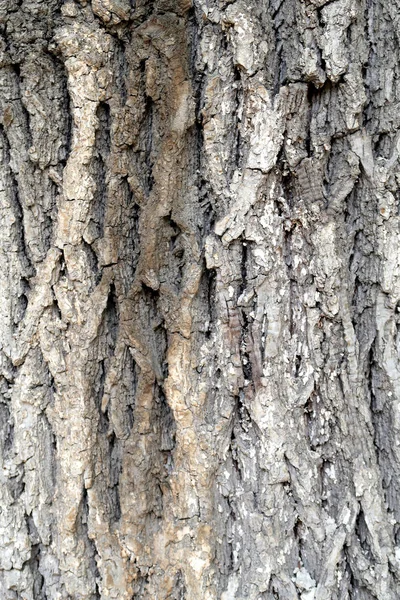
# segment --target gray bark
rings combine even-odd
[[[153,600],[394,600],[400,596],[400,195],[400,58],[398,0],[74,0],[0,0],[0,293],[0,596],[2,600]]]

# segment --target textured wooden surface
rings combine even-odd
[[[400,594],[400,218],[399,214],[400,90],[399,0],[153,0],[0,0],[0,600],[396,600]]]

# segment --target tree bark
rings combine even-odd
[[[400,595],[400,217],[399,212],[400,88],[399,0],[65,0],[0,0],[0,94],[0,333],[0,595],[2,600],[181,600],[395,600]]]

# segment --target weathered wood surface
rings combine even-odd
[[[400,218],[399,214],[400,90],[399,0],[91,0],[0,0],[0,350],[0,596],[2,600],[235,600],[394,600],[400,597]]]

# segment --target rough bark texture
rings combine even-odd
[[[399,210],[400,96],[399,0],[66,0],[0,0],[0,218],[0,364],[1,368],[0,439],[0,596],[2,600],[179,600],[395,600],[400,594],[400,222]]]

